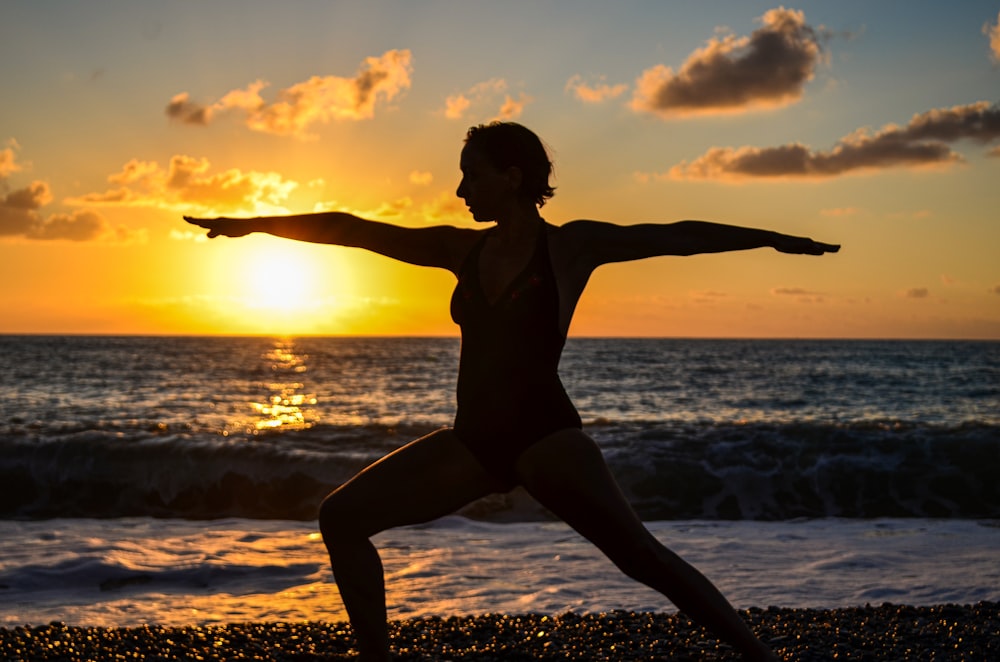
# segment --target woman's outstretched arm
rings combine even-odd
[[[689,255],[733,251],[769,247],[784,253],[818,255],[839,250],[840,246],[765,230],[694,220],[686,220],[672,223],[648,223],[626,226],[596,221],[575,221],[565,226],[586,254],[593,267],[608,263],[635,260],[664,255]]]
[[[206,229],[210,238],[219,236],[238,237],[257,232],[301,241],[362,248],[415,265],[439,267],[456,272],[476,235],[475,231],[445,226],[422,228],[410,228],[364,219],[344,212],[323,212],[310,214],[248,218],[207,218],[183,217],[187,222]]]

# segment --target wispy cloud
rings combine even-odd
[[[453,221],[468,217],[468,211],[462,201],[450,192],[443,192],[429,202],[422,205],[421,212],[421,217],[428,222],[438,222]]]
[[[595,83],[586,83],[581,75],[573,75],[566,84],[565,91],[572,93],[577,99],[586,103],[599,103],[611,99],[617,98],[627,91],[628,85],[623,83],[611,85],[606,82],[603,76],[598,78]]]
[[[854,216],[860,213],[859,209],[855,207],[841,207],[839,208],[832,208],[822,209],[820,212],[821,215],[829,217],[840,218]]]
[[[877,132],[861,129],[843,138],[829,151],[815,151],[800,143],[771,147],[714,147],[691,162],[683,162],[671,168],[667,176],[672,179],[701,179],[738,180],[752,178],[827,178],[851,173],[901,167],[945,166],[963,161],[962,156],[950,149],[949,144],[964,139],[972,140],[984,144],[1000,139],[1000,105],[983,101],[972,104],[928,111],[914,116],[906,126],[888,125]]]
[[[523,112],[525,106],[533,101],[532,97],[521,91],[516,99],[507,93],[509,85],[504,79],[494,78],[476,84],[465,91],[450,96],[445,99],[443,113],[447,119],[457,120],[466,118],[469,114],[474,113],[481,117],[488,117],[495,119],[511,120],[519,117]],[[496,108],[499,103],[499,108],[495,113],[484,112],[486,108]],[[503,100],[499,101],[502,94]]]
[[[91,193],[68,200],[71,204],[100,205],[147,206],[196,213],[216,213],[281,211],[280,207],[299,184],[273,172],[244,172],[236,168],[213,173],[208,159],[175,154],[171,159],[168,168],[163,168],[156,162],[133,159],[124,165],[122,171],[108,176],[108,182],[116,186],[104,192]]]
[[[312,209],[316,212],[326,212],[333,211],[350,213],[364,218],[391,221],[397,221],[404,216],[414,206],[411,197],[405,196],[394,200],[383,202],[377,207],[368,209],[351,208],[336,201],[324,201],[316,203]]]
[[[983,25],[982,31],[989,39],[989,44],[992,57],[995,61],[1000,62],[1000,12],[998,12],[997,21],[994,25],[988,22]]]
[[[661,64],[646,70],[637,81],[631,107],[636,111],[653,113],[665,117],[680,115],[737,112],[759,108],[789,105],[802,97],[806,83],[813,79],[816,68],[822,59],[821,30],[807,25],[803,12],[780,7],[767,11],[759,20],[763,25],[749,36],[726,35],[709,39],[704,47],[692,53],[676,73],[671,67]]]
[[[415,171],[410,172],[409,181],[413,184],[420,186],[427,186],[433,183],[433,173],[426,171]]]
[[[17,162],[17,152],[20,148],[16,140],[10,138],[5,145],[7,145],[4,149],[0,150],[0,183],[12,174],[22,170],[23,166]]]
[[[825,295],[822,292],[812,291],[802,288],[794,287],[779,287],[771,289],[771,294],[777,296],[810,296],[814,297]]]
[[[411,86],[412,58],[410,50],[388,50],[380,56],[366,57],[354,77],[326,76],[315,76],[279,91],[274,101],[268,102],[260,94],[270,84],[258,79],[243,89],[232,90],[213,103],[204,104],[193,101],[187,91],[175,95],[167,105],[166,112],[171,119],[187,124],[206,125],[228,111],[242,112],[245,116],[245,124],[252,130],[274,134],[308,138],[310,126],[338,120],[361,120],[373,118],[378,102],[390,102]]]
[[[798,303],[813,304],[824,304],[827,294],[819,291],[814,291],[799,287],[775,287],[770,290],[771,295],[777,297],[793,297]]]
[[[522,92],[516,99],[507,94],[496,119],[507,120],[513,120],[519,118],[522,114],[525,107],[530,103],[534,101],[534,98]]]
[[[704,291],[695,291],[689,292],[689,296],[692,301],[697,304],[712,304],[717,303],[721,300],[726,298],[729,294],[719,291],[708,290]]]
[[[462,119],[471,107],[488,101],[497,95],[502,94],[508,89],[506,81],[500,78],[495,78],[480,82],[463,92],[446,97],[444,114],[447,119]]]

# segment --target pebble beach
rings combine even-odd
[[[434,617],[395,621],[390,625],[395,658],[402,661],[601,660],[739,660],[739,654],[707,635],[682,614],[613,611],[600,614],[526,615],[493,614],[447,618]],[[784,660],[902,660],[967,661],[1000,659],[1000,602],[982,602],[972,605],[944,605],[917,607],[890,604],[825,610],[772,608],[741,611],[753,628]],[[179,627],[148,626],[127,628],[77,627],[61,623],[0,629],[0,658],[6,661],[175,660],[254,660],[299,661],[356,659],[349,625],[339,622],[281,622]]]

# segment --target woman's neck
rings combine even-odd
[[[514,208],[510,214],[503,218],[498,218],[492,234],[500,242],[506,244],[515,244],[520,243],[526,239],[534,237],[544,222],[538,211],[537,207],[532,204],[530,207],[522,206]]]

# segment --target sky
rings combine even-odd
[[[207,240],[181,216],[245,216],[337,210],[412,227],[474,224],[455,192],[461,143],[469,126],[499,119],[521,122],[540,134],[554,156],[557,194],[541,211],[556,226],[581,217],[624,224],[697,219],[764,228],[843,245],[840,253],[821,257],[784,255],[768,249],[601,266],[589,283],[570,332],[573,336],[1000,339],[1000,2],[881,2],[631,1],[462,2],[369,0],[356,2],[221,0],[202,2],[4,0],[0,14],[0,333],[107,334],[458,335],[447,309],[454,278],[449,272],[406,265],[356,249],[305,244],[266,236]]]

